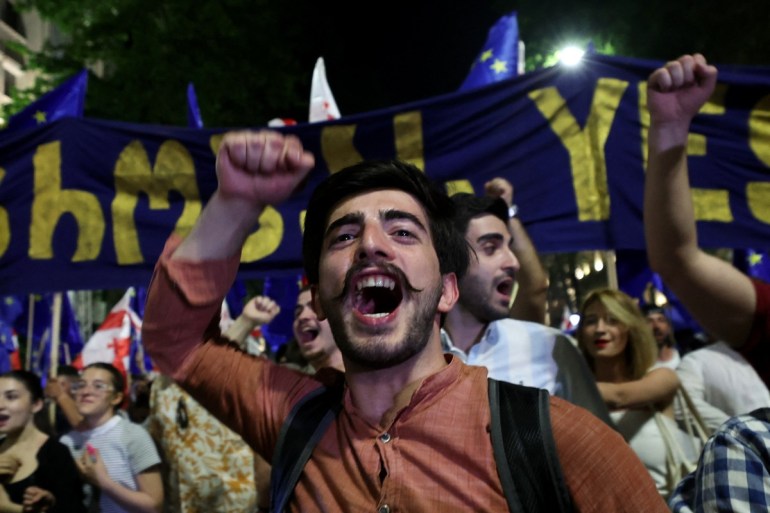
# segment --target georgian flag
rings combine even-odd
[[[100,326],[86,343],[82,351],[72,364],[77,368],[81,369],[89,364],[98,362],[111,363],[126,376],[129,366],[129,361],[132,339],[141,332],[142,321],[130,306],[131,300],[135,293],[134,288],[130,287],[125,294],[111,310]]]
[[[326,77],[325,64],[323,58],[318,57],[312,76],[309,116],[309,123],[339,119],[341,115],[329,85]]]

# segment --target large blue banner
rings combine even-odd
[[[365,158],[400,158],[414,163],[450,189],[481,192],[484,181],[501,175],[513,182],[520,215],[540,252],[567,252],[588,249],[643,249],[642,202],[648,118],[645,107],[646,77],[660,63],[594,55],[575,68],[554,67],[467,92],[456,93],[329,122],[281,128],[299,136],[318,161],[305,186],[278,209],[267,208],[243,252],[242,278],[294,274],[301,266],[301,231],[305,205],[314,186],[330,173]],[[37,128],[0,132],[0,294],[145,285],[165,240],[172,231],[187,233],[216,186],[214,166],[216,149],[226,128],[202,129],[131,124],[91,119],[63,119]],[[718,91],[694,122],[689,146],[691,177],[702,247],[766,247],[770,234],[770,70],[721,67]]]

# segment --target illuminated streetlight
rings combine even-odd
[[[585,51],[575,46],[568,46],[556,52],[556,56],[563,65],[571,67],[578,65],[585,53]]]

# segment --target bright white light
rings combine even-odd
[[[604,266],[604,263],[599,252],[596,252],[595,254],[593,266],[595,271],[599,272],[599,271],[603,270]]]
[[[581,60],[585,52],[585,51],[575,46],[568,46],[556,52],[556,54],[561,63],[567,66],[576,66]]]
[[[585,275],[581,267],[577,267],[575,270],[575,277],[579,280],[581,280]]]
[[[573,326],[577,326],[580,320],[580,315],[576,313],[569,315],[569,320],[571,325]]]

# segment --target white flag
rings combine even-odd
[[[327,81],[324,61],[322,57],[318,57],[312,76],[309,116],[309,122],[319,122],[341,118],[341,115]]]

